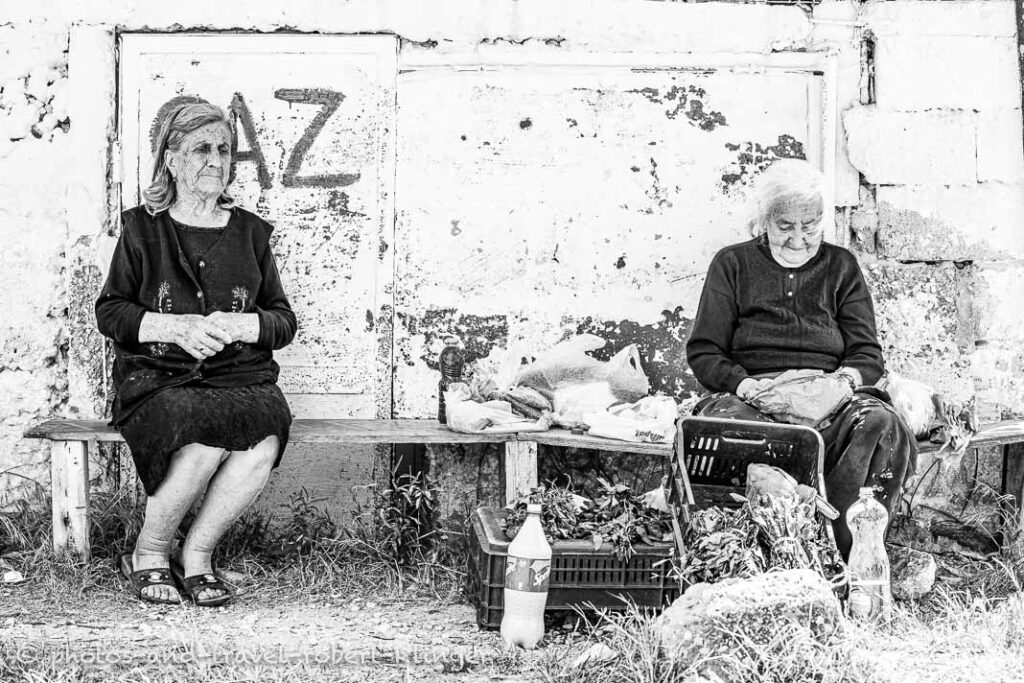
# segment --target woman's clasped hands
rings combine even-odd
[[[257,314],[231,313],[217,311],[205,316],[197,314],[173,314],[147,315],[146,319],[153,317],[154,328],[149,336],[158,341],[173,343],[197,360],[203,360],[211,357],[233,342],[255,343],[258,337],[259,327]]]

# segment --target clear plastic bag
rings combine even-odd
[[[584,414],[582,419],[589,427],[588,433],[597,436],[627,441],[658,443],[671,443],[675,437],[675,421],[677,413],[677,406],[672,398],[665,396],[644,397],[633,404],[615,406],[609,410]]]
[[[790,370],[776,377],[770,386],[751,397],[746,401],[760,411],[786,423],[822,428],[828,425],[832,416],[851,399],[853,392],[848,382],[819,370]]]
[[[636,345],[627,345],[606,362],[590,357],[586,352],[603,348],[607,342],[596,335],[583,334],[556,345],[542,354],[532,363],[519,369],[514,378],[514,385],[531,387],[551,399],[560,424],[568,426],[579,421],[584,413],[600,411],[618,403],[632,403],[647,395],[650,389],[649,381],[642,368]]]
[[[471,391],[465,383],[454,383],[444,392],[446,407],[447,426],[453,431],[465,433],[501,433],[535,431],[543,431],[551,427],[551,419],[543,416],[538,420],[532,420],[521,417],[513,413],[511,404],[505,401],[489,401],[481,403],[471,400]]]

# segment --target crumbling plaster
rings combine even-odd
[[[28,423],[51,414],[91,417],[104,409],[104,358],[83,351],[98,343],[84,314],[109,258],[100,238],[111,230],[109,142],[113,134],[114,30],[228,30],[396,33],[403,39],[399,62],[471,65],[475,62],[540,64],[569,55],[748,54],[754,62],[775,50],[829,50],[836,55],[840,108],[846,111],[838,167],[846,179],[863,173],[864,187],[836,198],[839,205],[855,206],[850,225],[876,294],[880,330],[893,368],[931,382],[957,399],[970,397],[969,355],[977,336],[996,338],[1005,349],[1024,348],[1017,293],[1024,291],[1021,227],[1024,223],[1019,84],[1008,51],[1014,31],[1011,0],[956,2],[909,1],[852,3],[825,0],[810,17],[799,8],[725,3],[678,3],[601,0],[581,11],[571,3],[542,0],[332,3],[303,0],[283,4],[200,1],[152,3],[118,1],[15,3],[5,0],[0,31],[0,122],[0,221],[8,267],[0,271],[4,348],[0,363],[0,472],[13,465],[34,476],[31,464],[45,461],[44,448],[19,437]],[[867,101],[859,40],[867,28],[876,41],[875,102]],[[584,323],[555,316],[527,323],[537,334],[582,332]],[[408,339],[396,339],[396,363],[417,362],[425,349],[407,347]],[[679,299],[691,299],[700,277],[676,280]],[[1019,412],[1024,404],[1018,385],[1009,409]],[[975,77],[979,59],[985,59],[986,78]],[[1021,369],[1019,353],[1005,367]],[[639,321],[658,327],[663,319]],[[428,400],[429,386],[416,400]]]

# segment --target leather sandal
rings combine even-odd
[[[183,567],[179,561],[171,558],[170,565],[170,571],[179,586],[195,605],[205,607],[211,607],[223,605],[233,599],[233,594],[229,588],[215,576],[213,572],[203,573],[185,577]],[[222,593],[213,597],[199,598],[199,594],[206,590],[218,591]]]
[[[153,586],[168,586],[178,591],[178,586],[173,582],[171,570],[167,567],[163,567],[150,569],[134,570],[133,566],[132,553],[128,552],[122,554],[119,558],[119,564],[120,572],[124,578],[128,580],[130,588],[141,600],[157,604],[181,604],[180,594],[177,598],[169,599],[154,597],[144,593],[143,589]]]

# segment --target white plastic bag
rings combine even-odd
[[[535,362],[519,369],[514,380],[515,385],[531,387],[552,399],[556,415],[562,423],[570,424],[584,413],[602,410],[617,403],[630,403],[647,395],[650,388],[649,381],[642,368],[636,345],[627,345],[606,362],[599,361],[585,353],[605,347],[606,341],[594,335],[583,334],[556,345],[538,356]]]
[[[454,383],[444,392],[447,427],[453,431],[465,433],[503,433],[533,431],[543,431],[550,428],[551,422],[547,416],[537,420],[525,419],[513,413],[511,404],[505,401],[489,401],[481,404],[470,399],[470,389],[465,383]]]
[[[583,417],[583,422],[589,426],[588,434],[625,441],[659,443],[671,443],[675,437],[675,419],[678,410],[673,399],[665,395],[644,398],[632,404],[614,407],[608,411],[587,413]]]
[[[669,443],[674,439],[675,428],[672,423],[666,424],[648,420],[636,420],[618,416],[605,411],[600,413],[588,413],[583,416],[583,421],[589,426],[588,434],[595,436],[633,442]]]

